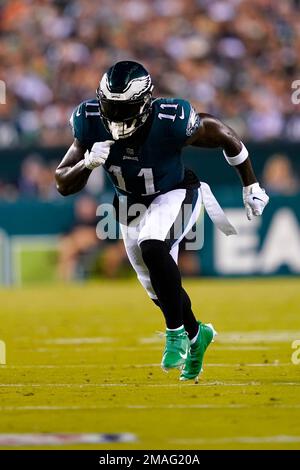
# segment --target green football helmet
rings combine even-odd
[[[111,133],[114,140],[124,139],[130,136],[140,127],[144,124],[151,111],[153,85],[149,73],[141,64],[131,61],[121,61],[112,66],[103,76],[96,91],[102,121],[107,130]]]

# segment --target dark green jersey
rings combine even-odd
[[[111,147],[109,156],[104,166],[118,194],[127,195],[131,201],[146,201],[158,195],[180,187],[186,187],[191,184],[198,185],[198,179],[190,172],[186,171],[182,159],[182,150],[189,136],[193,134],[200,124],[200,119],[189,102],[182,99],[172,98],[160,98],[153,101],[151,114],[144,125],[129,138],[116,141]],[[95,142],[113,139],[104,126],[99,115],[98,104],[96,100],[88,100],[79,105],[73,113],[71,120],[74,136],[90,150]]]

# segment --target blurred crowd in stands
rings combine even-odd
[[[6,165],[3,161],[0,164],[0,199],[9,201],[13,201],[19,198],[36,198],[42,201],[50,201],[62,198],[56,189],[54,174],[56,168],[59,162],[58,160],[45,160],[41,154],[28,152],[22,161],[19,174],[15,177],[14,181],[8,181],[1,176],[1,165]],[[103,192],[104,186],[104,170],[100,167],[92,172],[85,189],[85,192],[97,198]],[[0,158],[6,158],[4,152]],[[58,156],[62,158],[63,154]]]
[[[48,146],[64,145],[70,142],[70,131],[67,124],[73,108],[81,101],[93,96],[101,74],[116,60],[135,59],[143,63],[153,75],[156,96],[165,95],[181,96],[191,101],[198,110],[212,113],[226,120],[243,138],[259,141],[277,138],[284,138],[294,141],[300,140],[300,110],[291,100],[291,83],[300,77],[298,62],[300,42],[300,13],[299,0],[274,1],[270,0],[101,0],[1,0],[0,5],[0,79],[5,81],[7,89],[6,105],[0,105],[0,147],[37,143]]]

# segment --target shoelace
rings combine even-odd
[[[187,337],[187,333],[185,332],[183,332],[177,335],[171,335],[167,333],[165,335],[167,338],[167,342],[166,346],[170,352],[176,352],[181,345],[181,341],[186,337]]]
[[[169,337],[167,338],[173,337],[173,335],[168,335],[168,332],[164,332],[166,333],[160,331],[156,331],[157,336],[162,337],[160,338]],[[180,333],[180,336],[178,335],[174,335],[174,337],[178,337],[177,338],[183,336],[181,335],[187,336],[187,332],[183,331],[185,332]]]

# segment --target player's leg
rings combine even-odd
[[[210,324],[204,324],[199,321],[197,321],[193,313],[191,305],[191,301],[187,293],[186,293],[182,287],[182,305],[185,328],[188,333],[190,341],[190,345],[186,361],[180,376],[181,381],[193,379],[197,381],[202,369],[204,356],[207,348],[212,341],[216,333],[212,325]],[[174,242],[170,253],[175,261],[178,262],[178,253],[179,243],[191,229],[197,220],[199,216],[195,210],[188,221],[181,237]]]
[[[157,301],[157,297],[153,288],[150,278],[149,271],[147,267],[144,262],[142,255],[141,250],[138,244],[138,230],[134,227],[124,225],[120,223],[120,228],[127,256],[131,264],[137,275],[138,280],[146,291],[148,295],[153,301]]]
[[[142,251],[137,242],[137,237],[146,232],[141,230],[151,221],[150,227],[160,227],[159,221],[154,219],[149,217],[149,212],[148,210],[142,219],[136,226],[130,225],[131,226],[120,225],[121,230],[124,243],[129,260],[136,272],[139,280],[152,300],[160,306],[160,303],[157,297],[157,290],[161,298],[166,298],[164,305],[163,311],[169,329],[167,330],[172,350],[174,345],[177,347],[179,337],[179,345],[176,359],[171,354],[171,365],[175,366],[182,365],[186,357],[186,352],[188,344],[188,340],[185,330],[182,326],[183,322],[181,304],[181,281],[178,269],[173,257],[177,260],[177,247],[171,250],[172,256],[169,252],[170,250],[165,243],[159,240],[158,245],[162,244],[164,248],[158,247],[158,253],[156,243],[145,246],[144,255],[150,267],[151,264],[152,278],[142,255]],[[167,221],[167,217],[163,217],[164,227],[163,239],[164,239],[177,216],[186,195],[186,190],[177,190],[170,201],[170,196],[163,195],[163,199],[167,207],[170,203],[172,207],[172,216],[170,222],[165,225]],[[161,273],[161,261],[163,256],[166,260],[166,269],[164,279],[172,278],[171,269],[175,278],[175,283],[162,284],[162,290],[156,279],[155,272]],[[171,313],[177,313],[177,319],[172,317]],[[157,286],[154,290],[151,280]],[[172,298],[172,306],[167,300]],[[179,317],[179,330],[177,330],[178,319]],[[174,285],[177,285],[174,296]],[[198,325],[194,319],[197,329]],[[157,230],[155,230],[155,235],[157,234]],[[177,358],[181,364],[178,364]]]
[[[140,282],[147,292],[149,296],[157,306],[159,306],[163,312],[163,308],[161,306],[151,282],[149,270],[144,261],[142,256],[142,252],[137,242],[137,231],[135,227],[129,227],[124,225],[120,225],[121,230],[124,243],[128,258],[134,269]],[[181,328],[183,334],[179,336],[175,329],[176,338],[179,338],[179,348],[174,342],[172,330],[167,330],[169,333],[169,338],[171,342],[171,349],[176,345],[176,354],[175,361],[172,353],[171,364],[177,363],[178,353],[181,353],[186,358],[187,340],[185,332],[183,328]],[[180,365],[182,365],[184,359],[179,355]],[[174,304],[174,310],[178,309],[178,305]],[[160,259],[160,252],[159,256],[155,256],[154,259]],[[172,253],[173,257],[177,250],[175,249]],[[197,330],[198,324],[194,318]],[[185,305],[185,299],[183,303]],[[182,326],[182,319],[181,324]]]
[[[203,369],[203,361],[206,350],[216,334],[216,332],[211,324],[204,324],[196,320],[192,310],[191,301],[188,295],[182,287],[182,306],[184,318],[184,326],[189,335],[190,345],[185,363],[180,376],[181,381],[189,380],[193,379],[197,382],[200,374]]]
[[[147,292],[149,296],[155,303],[159,304],[157,294],[152,285],[151,278],[148,267],[146,265],[143,258],[141,249],[137,242],[136,235],[136,230],[137,229],[120,224],[123,239],[128,258],[136,272],[139,280]],[[181,325],[179,329],[171,330],[173,329],[167,330],[167,346],[169,344],[167,358],[165,352],[163,357],[162,366],[165,369],[182,366],[187,356],[188,343],[188,339],[181,320]],[[161,254],[159,251],[157,259],[161,259]],[[176,309],[179,307],[175,304]],[[152,257],[155,253],[151,253]]]
[[[151,281],[149,270],[144,261],[141,249],[138,245],[137,241],[137,233],[139,233],[139,241],[142,236],[149,235],[156,237],[165,238],[167,233],[181,209],[183,201],[186,199],[186,190],[177,190],[159,197],[159,204],[156,205],[161,221],[157,217],[157,211],[152,212],[151,217],[148,210],[138,228],[132,227],[121,226],[123,238],[128,257],[133,267],[137,273],[138,278],[150,297],[164,312],[165,308],[161,304],[156,293]],[[167,331],[167,345],[171,346],[171,361],[164,361],[165,353],[162,364],[172,365],[172,367],[178,366],[177,358],[181,364],[184,362],[186,340],[183,329],[178,330],[174,332],[171,329]],[[195,342],[199,329],[199,324],[196,320],[191,308],[191,303],[188,296],[181,286],[180,290],[181,294],[181,317],[191,340]],[[201,204],[201,198],[197,197],[193,209],[181,236],[173,241],[173,245],[169,251],[168,263],[171,257],[177,265],[178,247],[180,241],[193,226],[199,215]],[[151,262],[152,258],[159,261],[161,252],[157,256],[157,253],[153,253],[151,248],[146,256]],[[176,308],[174,307],[175,311],[180,312],[180,301],[177,296]],[[175,358],[172,350],[175,346],[176,351]],[[169,277],[169,269],[164,279]],[[178,276],[178,269],[176,265],[176,276]],[[163,286],[163,295],[167,292]],[[159,263],[155,264],[158,273],[158,267]],[[151,233],[151,228],[154,228],[154,233]],[[167,312],[171,308],[167,305]],[[153,280],[155,285],[157,280]],[[189,196],[192,195],[190,191]]]
[[[198,333],[199,325],[192,309],[191,300],[189,296],[183,287],[181,287],[181,303],[183,320],[183,324],[190,340],[194,339]],[[158,299],[153,299],[154,303],[163,311],[163,308]]]
[[[196,320],[191,308],[191,301],[182,287],[180,274],[177,266],[178,248],[180,242],[192,228],[200,214],[202,200],[200,190],[187,191],[179,207],[178,204],[181,194],[174,191],[160,197],[154,211],[147,216],[145,224],[140,233],[140,245],[144,261],[149,270],[151,283],[158,299],[158,303],[165,315],[167,326],[167,342],[162,364],[164,368],[177,367],[183,354],[177,355],[178,361],[175,360],[177,354],[168,354],[168,333],[171,329],[172,336],[182,331],[179,324],[183,322],[191,340],[187,361],[181,380],[196,378],[201,371],[205,350],[212,340],[214,332],[211,326],[204,325]],[[169,226],[169,232],[174,234],[167,239],[165,230],[177,210],[176,220]],[[178,222],[178,216],[182,223],[181,233],[175,235],[176,221]],[[184,217],[179,213],[184,211]],[[172,198],[175,192],[177,197]],[[177,345],[181,344],[178,340]]]
[[[178,305],[175,301],[174,309],[169,309],[168,306],[164,314],[164,309],[158,299],[152,284],[149,271],[143,259],[142,252],[137,242],[137,231],[135,227],[129,227],[121,224],[120,226],[127,255],[130,262],[137,274],[137,277],[149,296],[153,301],[163,312],[166,320],[167,325],[171,328],[174,323],[168,323],[166,316],[168,316],[168,311],[178,311]],[[181,286],[181,296],[183,319],[180,319],[180,327],[182,324],[182,320],[188,335],[191,340],[196,335],[198,328],[198,324],[194,315],[191,309],[191,302],[187,294]],[[173,259],[172,265],[177,262],[178,247],[175,246],[170,253]],[[177,266],[176,267],[176,276],[181,283]],[[160,260],[160,256],[154,256],[154,259]],[[169,278],[169,274],[165,277]]]
[[[183,326],[182,298],[181,293],[181,277],[176,263],[169,252],[169,248],[166,241],[155,240],[144,240],[140,245],[142,256],[145,263],[148,269],[152,286],[158,299],[159,303],[165,317],[166,325],[168,329],[175,330]]]
[[[151,282],[149,271],[143,260],[141,249],[138,245],[137,240],[134,236],[134,229],[131,229],[123,225],[120,225],[123,239],[128,258],[132,266],[137,273],[137,277],[151,299],[162,311],[164,313],[163,308],[158,299]],[[194,338],[197,334],[199,325],[192,310],[190,298],[182,286],[181,288],[181,295],[183,322],[185,329],[187,332],[190,339]],[[177,261],[178,247],[175,246],[170,253],[176,263]]]
[[[168,245],[164,241],[158,240],[145,240],[140,244],[143,259],[149,271],[151,283],[159,301],[159,304],[165,317],[167,329],[166,332],[166,345],[162,360],[162,366],[164,370],[180,367],[183,365],[187,357],[188,341],[187,334],[183,325],[182,303],[181,290],[181,277],[177,265],[170,254]]]
[[[182,310],[183,324],[190,340],[196,337],[199,327],[198,323],[194,314],[192,310],[191,302],[190,298],[187,293],[181,285],[181,306]],[[177,265],[178,263],[178,259],[179,245],[177,244],[171,248],[170,254]],[[163,307],[160,303],[158,299],[154,300],[155,304],[163,311]]]
[[[157,305],[161,306],[151,282],[149,270],[144,261],[141,249],[137,243],[141,241],[141,237],[146,235],[151,237],[151,228],[153,228],[153,238],[160,238],[160,242],[165,239],[186,198],[186,190],[180,189],[171,192],[158,197],[154,202],[158,201],[155,205],[156,210],[152,210],[151,216],[147,210],[141,221],[136,225],[131,225],[127,226],[122,224],[120,226],[125,247],[129,260],[136,272],[138,278],[150,297]],[[168,252],[166,257],[171,264],[177,284],[181,283],[180,275],[177,266],[174,266],[174,260],[177,265],[178,247],[174,245],[171,249],[168,247]],[[152,266],[151,260],[154,260],[153,270],[159,270],[160,257],[156,254],[156,247],[149,246],[144,254]],[[180,320],[182,325],[182,317],[179,306],[181,301],[177,296],[176,308],[166,309],[174,311],[179,310]],[[183,305],[187,306],[186,297],[183,293]],[[168,279],[169,275],[165,275],[164,279]],[[159,218],[162,218],[162,224],[160,223]]]
[[[185,330],[187,331],[190,342],[192,344],[196,341],[199,331],[199,322],[196,318],[192,310],[191,300],[189,296],[182,286],[181,288],[182,306],[183,319]],[[190,217],[183,232],[183,236],[180,237],[181,240],[188,232],[193,226],[199,217],[197,209],[193,213]],[[178,264],[179,242],[177,239],[173,244],[170,253],[177,265]]]
[[[190,345],[187,357],[180,376],[180,381],[194,379],[198,382],[198,377],[201,372],[203,363],[204,355],[207,348],[212,341],[216,333],[211,324],[206,325],[196,320],[192,310],[191,301],[188,295],[182,287],[182,305],[185,329],[188,333],[190,341]],[[175,246],[171,252],[177,263],[178,251]]]
[[[163,310],[168,328],[175,329],[184,324],[190,339],[194,338],[198,330],[198,324],[191,308],[191,302],[187,294],[183,289],[181,283],[181,276],[177,264],[179,243],[195,223],[199,216],[202,201],[201,192],[197,189],[191,190],[179,189],[162,195],[155,199],[144,220],[144,224],[139,237],[143,258],[149,270],[151,282],[158,299],[156,303]]]
[[[177,367],[183,364],[186,358],[186,354],[182,347],[186,345],[185,313],[191,336],[196,336],[198,329],[198,324],[192,312],[187,294],[182,290],[181,277],[177,264],[178,246],[175,242],[184,236],[188,225],[192,226],[199,214],[201,207],[201,193],[195,190],[178,189],[157,197],[152,204],[146,214],[139,238],[139,242],[143,259],[149,271],[150,279],[157,298],[155,302],[162,310],[165,317],[167,329],[167,341],[162,363],[163,368]]]

